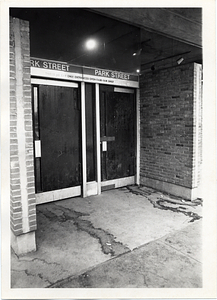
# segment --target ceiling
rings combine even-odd
[[[184,59],[183,63],[195,62],[202,63],[202,49],[179,41],[178,40],[169,38],[155,33],[149,32],[142,30],[141,36],[142,42],[141,64],[143,65],[143,70],[149,70],[153,66],[156,68],[168,67],[172,66],[177,65],[177,60],[181,58],[185,58]]]
[[[182,63],[195,62],[202,63],[202,48],[182,41],[174,36],[169,35],[145,28],[139,24],[128,22],[121,22],[119,18],[110,18],[106,12],[96,13],[92,10],[81,8],[12,8],[10,11],[11,16],[30,21],[30,53],[32,57],[43,58],[53,60],[64,61],[73,64],[83,65],[102,68],[118,70],[135,73],[142,66],[143,71],[149,71],[154,68],[170,67],[177,64],[177,59],[183,56],[184,60]],[[199,20],[201,11],[197,9],[193,10],[183,9],[170,9],[172,13],[189,19],[190,17],[195,23]],[[85,48],[85,43],[88,38],[92,38],[96,40],[98,45],[94,51],[90,51]],[[125,9],[120,9],[122,13]]]

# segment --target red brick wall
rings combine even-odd
[[[197,68],[197,64],[192,63],[171,68],[147,73],[143,74],[140,79],[141,119],[141,169],[140,174],[142,183],[144,177],[162,181],[189,188],[195,187],[195,179],[199,184],[200,176],[195,177],[200,172],[201,156],[201,93],[196,101],[196,79],[198,72],[201,74],[201,68]],[[199,105],[199,111],[196,105]]]
[[[33,148],[32,114],[31,95],[30,62],[29,23],[25,21],[14,18],[10,18],[10,176],[11,198],[11,229],[16,236],[36,229],[36,205],[35,194],[34,171]]]

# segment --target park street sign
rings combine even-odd
[[[68,64],[64,62],[53,61],[35,58],[31,58],[31,75],[35,76],[59,79],[68,80],[89,82],[103,84],[116,85],[121,86],[125,86],[137,88],[139,87],[139,79],[138,75],[124,72],[95,68],[74,65]]]

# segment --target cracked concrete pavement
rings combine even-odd
[[[202,203],[201,199],[191,202],[144,187],[133,186],[104,192],[99,196],[93,196],[86,198],[73,198],[37,206],[37,222],[38,226],[36,234],[37,251],[18,258],[12,251],[11,258],[11,288],[78,287],[189,287],[200,287],[202,275],[201,256],[201,231]]]
[[[72,276],[49,286],[55,288],[119,288],[123,287],[132,288],[198,288],[202,287],[202,270],[201,253],[199,245],[200,243],[198,235],[201,229],[201,223],[195,223],[175,233],[149,243],[137,248],[132,251],[105,262],[77,276]],[[197,237],[195,238],[195,233]]]

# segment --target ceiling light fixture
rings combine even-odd
[[[96,48],[97,44],[96,40],[92,39],[90,39],[86,41],[86,47],[88,50],[92,50]]]
[[[177,61],[176,61],[179,66],[184,60],[183,56],[182,58],[181,56],[178,60],[177,58]]]
[[[136,56],[141,54],[142,50],[141,48],[132,54],[134,55],[132,56]]]

